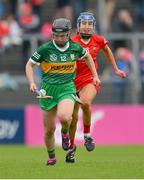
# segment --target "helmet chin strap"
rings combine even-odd
[[[91,34],[90,34],[80,33],[80,35],[83,39],[87,40],[93,35]]]

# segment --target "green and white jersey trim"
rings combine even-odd
[[[74,100],[80,104],[84,104],[83,103],[77,95],[72,94],[71,96],[72,96]]]
[[[41,64],[35,61],[31,58],[29,60],[34,64],[39,66]]]

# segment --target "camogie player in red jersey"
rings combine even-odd
[[[115,59],[111,50],[108,45],[108,41],[102,36],[95,34],[95,27],[96,21],[92,13],[86,12],[82,13],[81,13],[77,20],[77,31],[78,33],[71,38],[72,40],[73,41],[78,43],[83,47],[88,50],[92,57],[96,67],[97,70],[98,68],[97,56],[100,51],[102,51],[105,56],[114,69],[115,74],[116,74],[122,78],[125,78],[126,76],[125,72],[119,69],[116,64]],[[83,112],[84,137],[85,142],[84,144],[87,150],[90,151],[94,150],[95,146],[92,137],[90,133],[91,119],[91,108],[92,102],[96,96],[100,88],[100,84],[99,86],[94,85],[93,83],[92,74],[84,61],[81,61],[80,58],[77,62],[77,72],[75,80],[75,84],[77,91],[77,93],[79,97],[83,103],[81,106]],[[66,162],[70,162],[71,163],[75,162],[74,157],[74,155],[76,148],[74,141],[76,129],[78,118],[78,112],[80,104],[76,103],[75,106],[73,114],[72,122],[69,130],[70,140],[70,147],[66,157]]]

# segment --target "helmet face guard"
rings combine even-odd
[[[89,21],[93,22],[93,28],[95,32],[95,30],[96,20],[92,13],[86,12],[82,12],[84,13],[80,13],[80,15],[77,20],[77,26],[78,34],[80,30],[80,26],[81,22],[86,20]],[[87,34],[81,33],[82,37],[88,38],[91,37],[92,34]]]

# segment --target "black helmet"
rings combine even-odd
[[[66,33],[70,31],[72,27],[71,28],[71,23],[69,19],[63,18],[57,18],[59,19],[55,19],[52,26],[52,32],[57,33]]]

